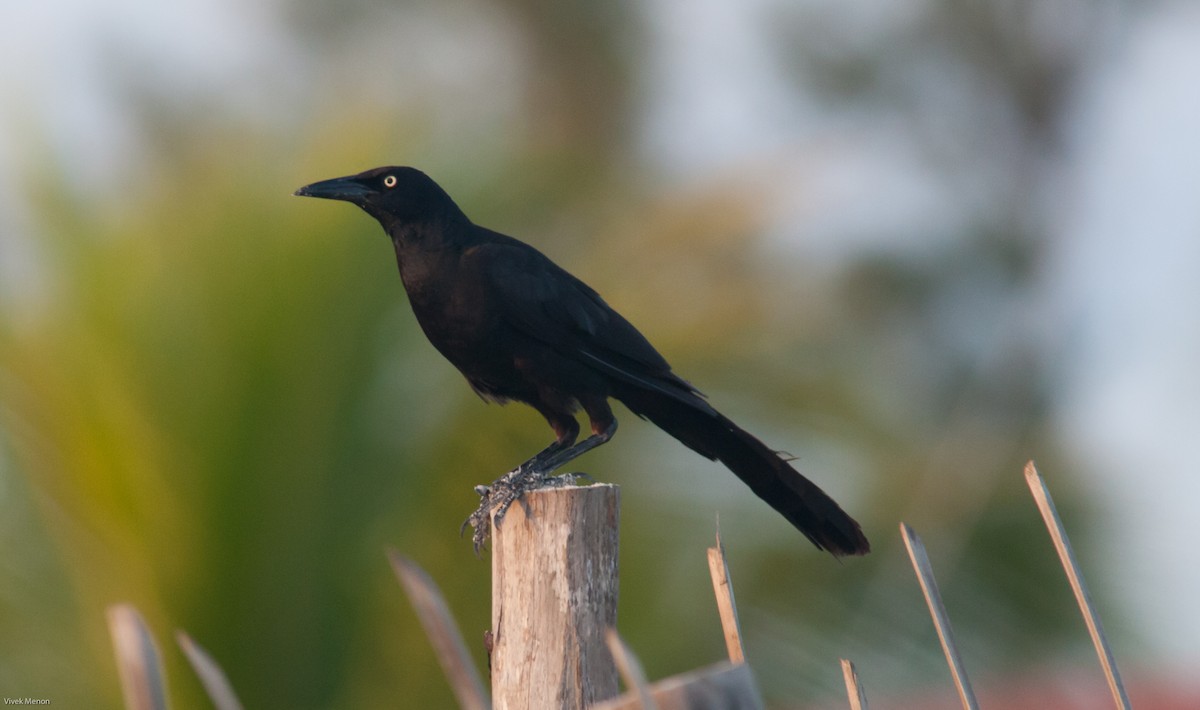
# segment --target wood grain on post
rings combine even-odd
[[[544,488],[529,493],[510,507],[500,525],[492,527],[492,626],[491,681],[493,706],[496,710],[582,708],[618,694],[618,675],[605,641],[606,630],[616,625],[618,582],[618,540],[619,488],[606,483],[583,487]]]

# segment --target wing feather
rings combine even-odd
[[[505,320],[519,331],[544,343],[566,357],[570,357],[628,383],[653,389],[694,405],[698,402],[708,408],[698,390],[672,372],[668,363],[635,327],[608,305],[596,291],[554,263],[533,247],[513,240],[486,243],[470,248],[471,257],[482,268],[487,290],[494,302],[501,306]]]

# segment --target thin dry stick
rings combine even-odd
[[[605,640],[615,662],[617,669],[628,688],[638,694],[643,710],[658,710],[642,666],[634,654],[622,640],[615,629],[609,628],[605,634]]]
[[[1085,586],[1082,574],[1055,506],[1044,481],[1038,473],[1033,461],[1028,461],[1024,470],[1026,480],[1051,536],[1087,626],[1109,685],[1116,707],[1128,710],[1131,706],[1117,668],[1114,656],[1105,636],[1099,616],[1095,610]]]
[[[197,644],[189,635],[182,631],[176,631],[176,639],[203,685],[216,710],[242,710],[242,706],[224,672],[207,651]]]
[[[389,550],[387,554],[394,571],[406,591],[423,626],[462,710],[487,710],[491,705],[480,677],[472,661],[460,632],[437,586],[420,567],[394,550]]]
[[[707,557],[719,613],[730,661],[735,664],[745,663],[740,634],[740,628],[732,585],[718,529],[715,546],[707,549]]]
[[[919,537],[909,526],[901,522],[900,530],[924,595],[962,703],[967,710],[978,710],[978,705],[956,646],[950,621],[943,604],[926,550]]]
[[[127,710],[167,710],[165,677],[162,670],[160,655],[145,623],[137,609],[129,604],[120,604],[107,607],[107,618]]]
[[[849,699],[851,710],[867,710],[868,706],[864,689],[859,681],[856,669],[853,663],[847,659],[840,659],[841,665]]]

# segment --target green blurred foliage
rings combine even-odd
[[[1068,596],[1019,474],[1023,461],[1036,452],[1048,470],[1067,470],[1042,419],[1046,386],[1033,355],[1019,346],[981,349],[1027,287],[1035,254],[1023,236],[988,226],[921,260],[866,258],[833,275],[767,245],[761,186],[746,175],[712,175],[685,188],[656,189],[639,169],[630,126],[636,107],[638,19],[622,4],[602,12],[585,4],[500,3],[498,7],[530,49],[527,98],[511,135],[447,149],[419,98],[393,112],[343,87],[317,85],[313,114],[274,126],[134,96],[149,151],[126,179],[100,197],[71,182],[70,165],[49,160],[30,175],[39,257],[47,267],[47,288],[35,298],[0,303],[0,536],[7,551],[0,581],[0,685],[68,707],[118,706],[120,697],[102,610],[118,600],[135,603],[166,645],[171,629],[184,628],[220,662],[249,708],[448,707],[451,696],[383,555],[389,545],[412,557],[439,582],[482,663],[481,631],[488,625],[488,568],[456,533],[475,502],[471,486],[490,480],[547,442],[546,426],[530,409],[485,407],[425,342],[407,309],[389,245],[374,222],[349,207],[290,198],[299,184],[401,159],[427,168],[477,221],[527,239],[599,289],[725,412],[783,449],[864,523],[876,553],[839,564],[818,553],[727,474],[626,413],[618,440],[580,462],[594,476],[623,484],[621,631],[655,678],[712,662],[724,654],[703,557],[720,510],[751,661],[769,698],[827,697],[841,692],[836,657],[853,657],[878,688],[944,682],[938,648],[895,530],[901,518],[919,528],[928,543],[967,652],[994,669],[1021,667],[1078,645]],[[333,19],[317,4],[298,5],[289,21],[300,38],[332,33],[339,47],[387,8],[366,2]],[[178,706],[201,707],[200,690],[176,648],[163,646]],[[1057,477],[1055,494],[1076,522],[1085,518],[1081,493]]]

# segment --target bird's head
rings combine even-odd
[[[465,217],[446,192],[424,173],[412,167],[389,166],[372,169],[355,175],[326,180],[310,184],[296,190],[294,195],[346,201],[358,206],[378,220],[390,232],[393,228],[438,219]]]

